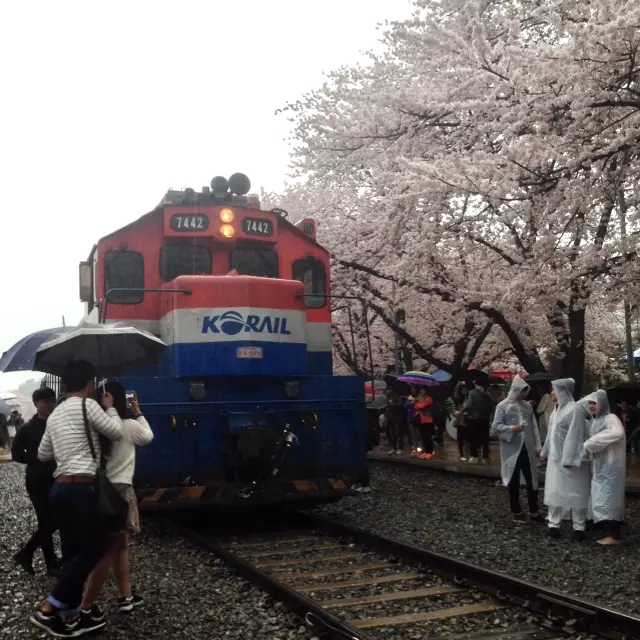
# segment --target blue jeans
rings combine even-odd
[[[59,528],[63,553],[63,571],[48,599],[50,603],[68,616],[79,611],[82,600],[84,585],[89,575],[104,554],[107,546],[107,538],[101,527],[98,515],[96,494],[92,484],[55,483],[51,489],[50,498],[53,516]]]

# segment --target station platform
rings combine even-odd
[[[429,460],[424,460],[411,456],[408,448],[404,454],[389,454],[390,445],[382,444],[369,452],[368,457],[372,460],[393,464],[413,466],[419,468],[432,469],[472,476],[488,478],[499,480],[501,478],[500,471],[500,464],[499,443],[495,442],[490,443],[490,464],[472,464],[460,461],[457,443],[445,434],[444,445],[438,446],[435,459]],[[627,493],[640,495],[640,457],[631,455],[627,457]],[[545,471],[539,470],[539,477],[540,485],[544,484]]]

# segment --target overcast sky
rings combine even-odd
[[[409,0],[325,0],[315,3],[298,0],[173,1],[27,1],[1,3],[0,12],[0,42],[2,102],[0,124],[0,168],[2,201],[0,269],[4,293],[0,325],[0,353],[30,332],[60,325],[64,315],[68,324],[76,324],[82,315],[77,282],[78,263],[87,257],[96,239],[153,209],[168,188],[203,187],[215,175],[245,172],[252,179],[252,190],[281,188],[288,172],[288,126],[284,117],[273,112],[321,83],[324,71],[359,60],[361,52],[377,45],[377,23],[409,15]],[[0,377],[0,388],[11,386],[8,375]]]

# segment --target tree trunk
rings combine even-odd
[[[576,399],[582,395],[582,388],[584,375],[585,359],[586,309],[570,309],[567,316],[568,328],[568,335],[564,351],[561,355],[560,363],[563,376],[569,377],[575,379],[575,393]]]

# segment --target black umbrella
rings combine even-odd
[[[640,399],[640,387],[637,383],[623,382],[616,386],[608,389],[606,391],[609,401],[612,405],[625,401],[631,404],[636,404]]]
[[[505,380],[496,376],[491,375],[482,371],[473,370],[469,370],[463,375],[463,380],[481,384],[485,386],[506,384]]]
[[[541,373],[536,373],[529,375],[525,378],[526,382],[532,383],[539,382],[551,382],[560,378],[558,376],[544,372],[539,372]]]

